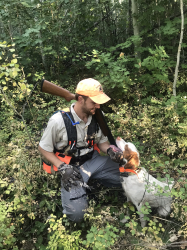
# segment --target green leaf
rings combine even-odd
[[[11,62],[12,64],[16,64],[17,63],[17,59],[12,59]]]
[[[10,70],[10,75],[13,79],[14,78],[18,75],[16,68],[12,68],[14,69],[11,71]]]
[[[29,6],[28,1],[22,1],[21,4],[26,7],[29,8],[33,6],[31,5],[30,4]]]
[[[133,235],[137,232],[135,230],[131,230],[132,235]]]
[[[26,89],[26,85],[23,83],[21,83],[20,86],[22,91]]]
[[[95,247],[99,249],[102,245],[100,242],[96,242],[95,245]]]
[[[132,205],[128,207],[130,208],[129,209],[134,212],[135,212],[135,209],[133,205]]]
[[[85,240],[83,241],[82,242],[83,245],[87,245],[87,241]]]
[[[40,208],[44,206],[46,202],[44,201],[46,200],[42,200],[39,204]]]
[[[88,235],[87,233],[87,239],[90,239],[94,237],[94,234],[93,233],[89,233]]]

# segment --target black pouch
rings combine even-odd
[[[77,166],[81,166],[82,165],[87,161],[92,158],[94,151],[94,150],[84,155],[76,157],[72,157],[70,164]]]

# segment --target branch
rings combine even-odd
[[[183,6],[183,0],[180,0],[181,16],[181,31],[179,45],[178,47],[177,60],[175,71],[175,74],[173,86],[173,95],[176,96],[176,84],[178,76],[178,71],[180,60],[181,45],[182,43],[183,37],[184,25],[184,21]]]
[[[86,32],[87,32],[96,27],[97,25],[98,27],[98,24],[105,20],[107,17],[111,15],[114,9],[114,7],[118,4],[115,4],[112,9],[112,10],[107,13],[106,14],[106,15],[102,17],[102,19],[94,23],[94,25],[87,29]]]

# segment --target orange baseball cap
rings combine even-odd
[[[97,80],[90,78],[89,79],[85,79],[80,81],[77,86],[76,91],[76,93],[82,95],[87,96],[96,103],[98,104],[102,104],[107,102],[111,99],[103,92],[103,89],[101,85]]]

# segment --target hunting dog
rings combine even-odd
[[[131,201],[136,207],[139,213],[140,217],[141,226],[144,227],[146,226],[146,221],[144,217],[143,211],[140,209],[144,206],[147,201],[150,207],[156,207],[157,211],[160,216],[167,216],[170,212],[172,199],[170,195],[170,191],[174,183],[175,182],[169,183],[164,183],[159,181],[152,176],[147,172],[145,168],[140,167],[139,153],[134,144],[130,143],[126,143],[122,138],[118,137],[116,140],[116,143],[119,149],[123,151],[123,156],[127,162],[125,165],[120,168],[122,186],[128,201]],[[127,222],[124,218],[121,222]]]

